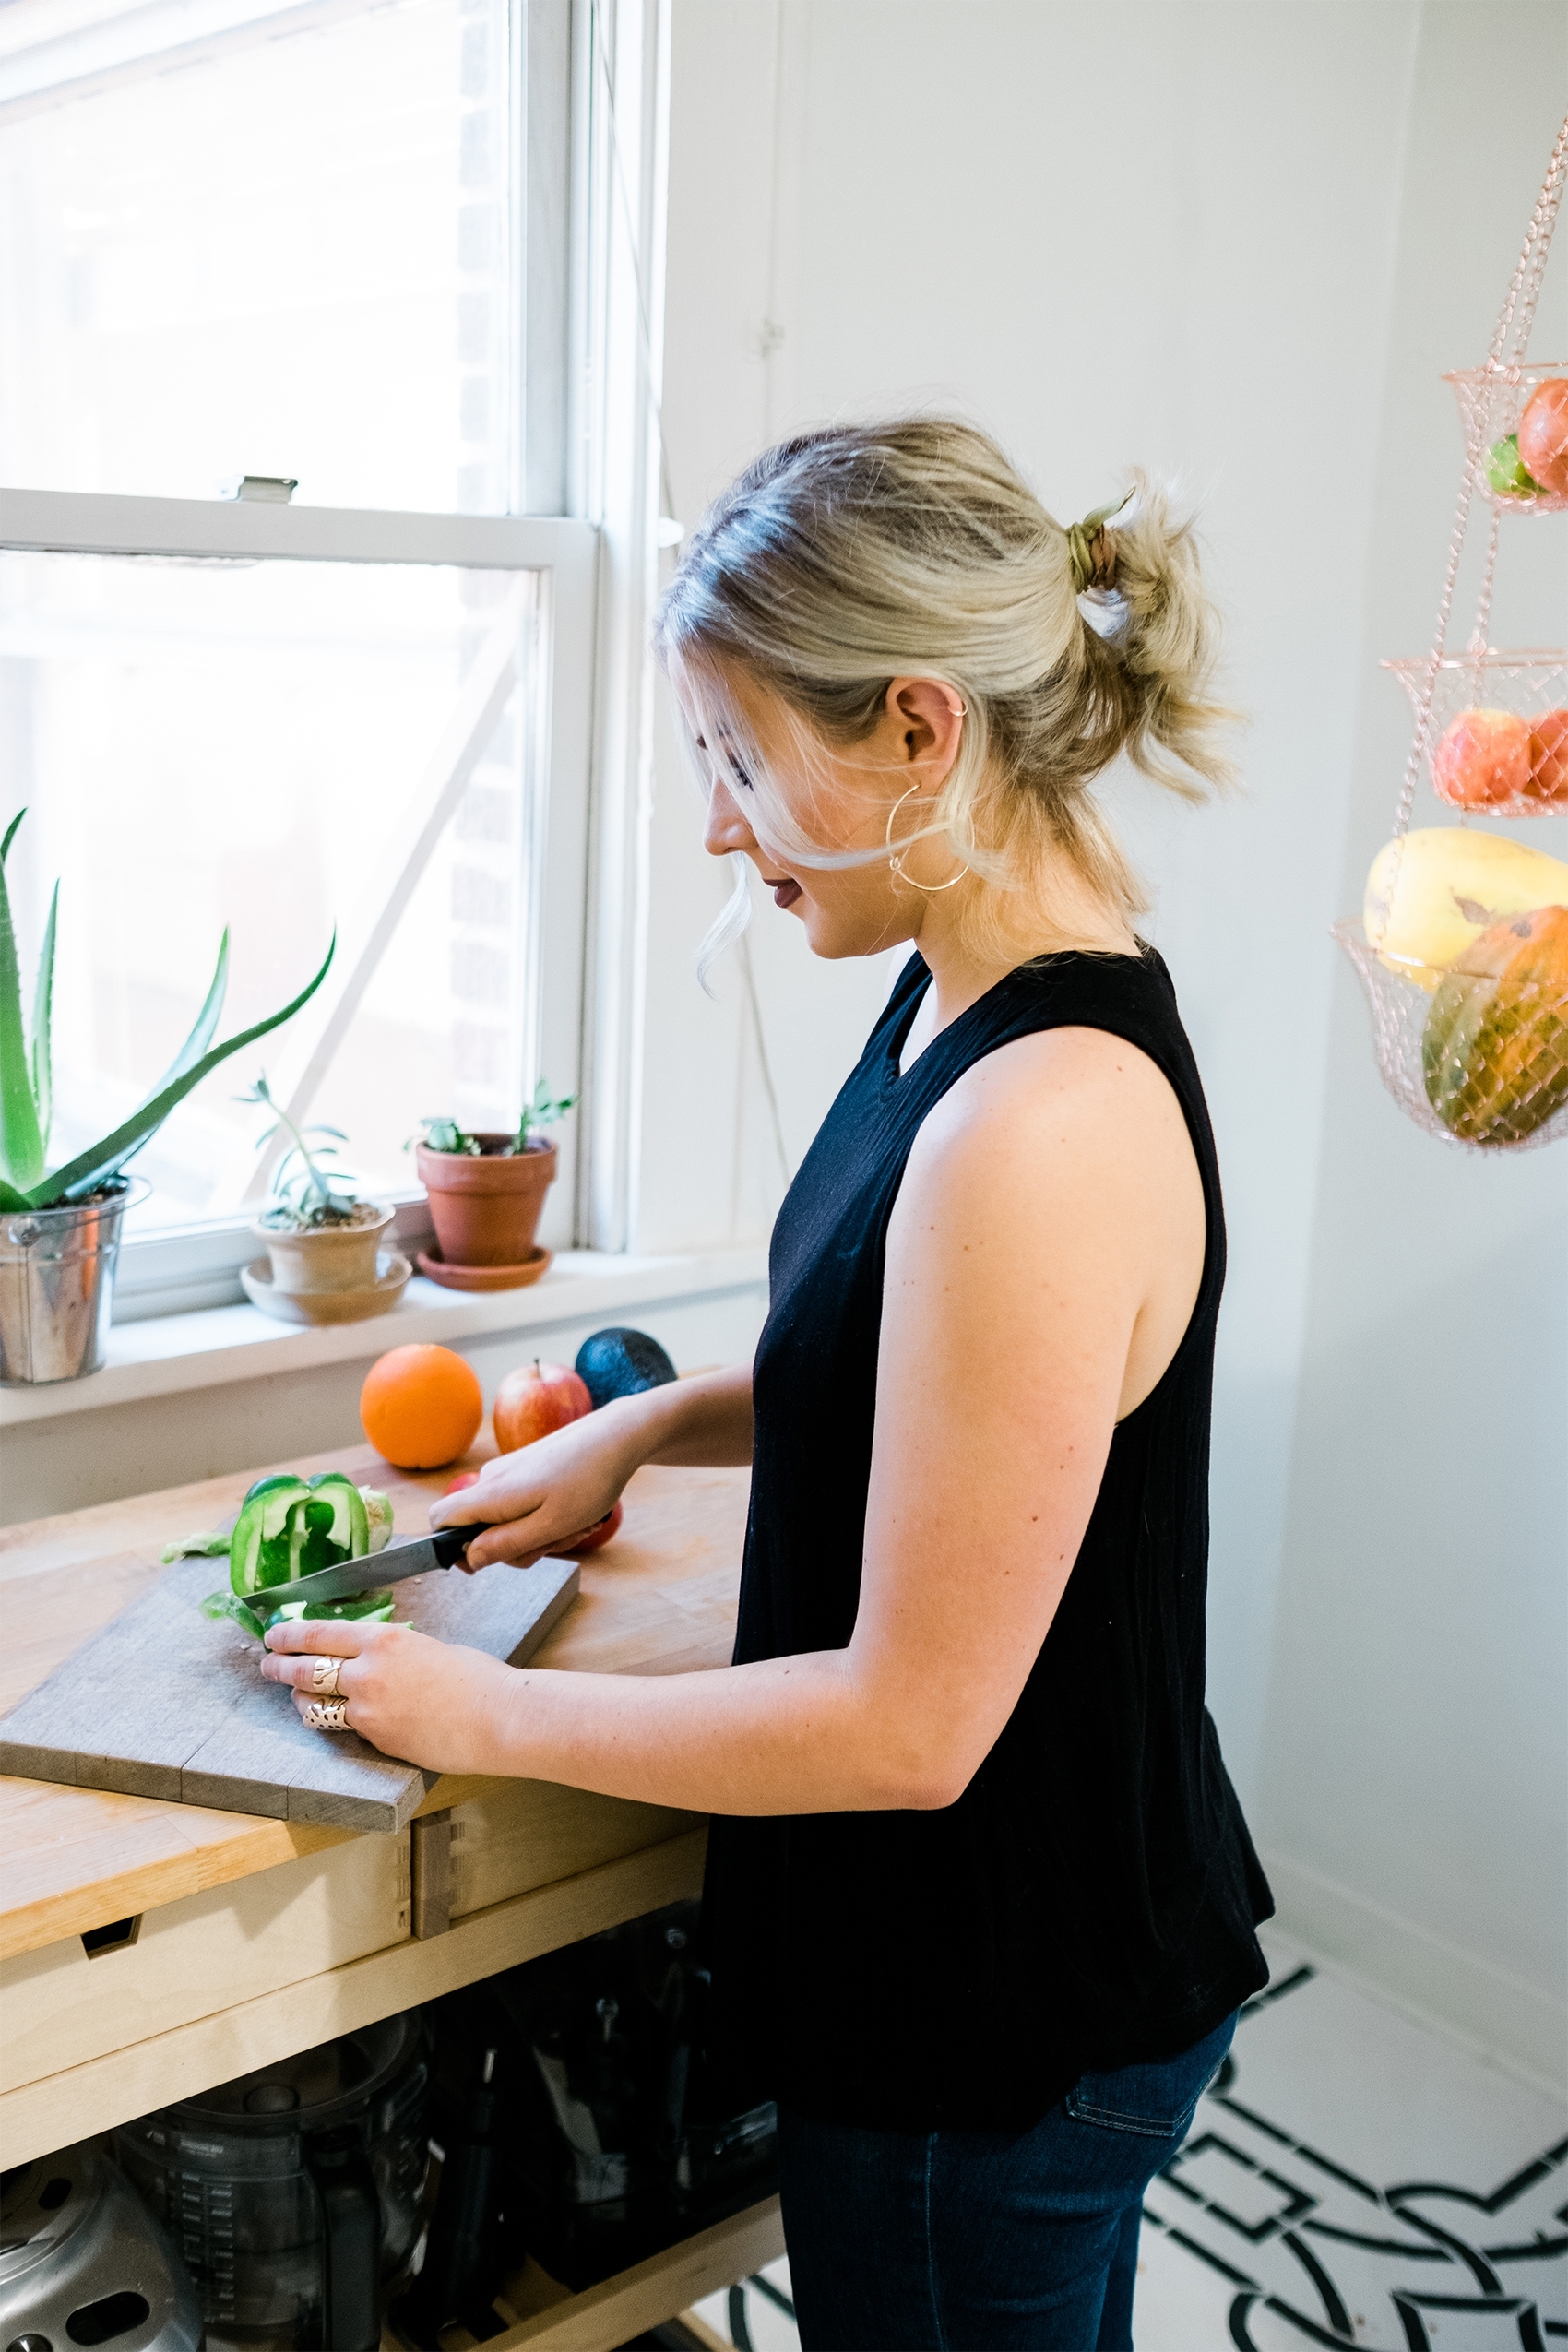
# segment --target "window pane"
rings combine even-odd
[[[296,476],[301,502],[504,512],[509,504],[509,75],[505,0],[399,0],[346,14],[338,0],[290,10],[280,36],[260,0],[206,0],[99,10],[84,28],[82,0],[13,0],[0,10],[0,480],[14,485],[207,497],[244,473]]]
[[[198,1015],[225,924],[232,930],[232,973],[220,1039],[287,1003],[319,963],[334,923],[340,944],[322,1001],[360,956],[432,806],[464,678],[496,648],[496,630],[518,645],[521,682],[484,734],[482,754],[315,1098],[309,1115],[347,1130],[346,1159],[374,1190],[415,1184],[403,1146],[422,1116],[449,1111],[470,1127],[514,1124],[524,1078],[531,790],[526,756],[534,606],[532,576],[413,566],[200,564],[11,554],[0,556],[0,769],[9,781],[4,815],[29,807],[6,867],[21,944],[24,1004],[31,1015],[33,966],[53,879],[62,878],[54,1001],[55,1123],[49,1164],[57,1166],[123,1121],[167,1066]],[[155,1187],[138,1219],[143,1230],[237,1210],[255,1173],[253,1143],[266,1120],[234,1099],[264,1067],[276,1092],[287,1093],[323,1028],[318,1003],[220,1067],[178,1109],[135,1164]]]

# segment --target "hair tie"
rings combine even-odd
[[[1066,535],[1075,595],[1082,595],[1093,589],[1107,592],[1114,590],[1117,562],[1116,544],[1105,525],[1129,503],[1126,497],[1097,509],[1067,528]]]

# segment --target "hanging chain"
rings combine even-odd
[[[1488,650],[1490,617],[1502,512],[1493,505],[1491,514],[1480,589],[1478,599],[1476,621],[1468,643],[1467,650],[1482,654]]]
[[[1424,684],[1417,710],[1416,725],[1393,829],[1393,837],[1401,840],[1408,829],[1422,760],[1426,754],[1440,664],[1443,657],[1481,445],[1480,430],[1467,414],[1465,470],[1452,534],[1437,617],[1434,646],[1427,662]],[[1390,909],[1398,875],[1398,860],[1389,877],[1387,900]]]
[[[1526,350],[1536,305],[1568,170],[1568,121],[1566,117],[1557,136],[1543,184],[1529,223],[1525,242],[1488,354],[1487,368],[1521,363]],[[1517,322],[1506,361],[1503,354],[1517,313]]]
[[[1421,766],[1428,754],[1431,712],[1450,622],[1475,486],[1483,454],[1486,405],[1481,399],[1464,403],[1466,448],[1464,471],[1437,614],[1433,649],[1428,660],[1413,737],[1393,828],[1393,838],[1401,841],[1408,830]],[[1558,134],[1515,269],[1487,355],[1487,372],[1520,365],[1526,353],[1551,240],[1568,173],[1568,121],[1565,117]],[[1468,650],[1486,651],[1501,511],[1493,505],[1476,623]],[[1389,876],[1386,903],[1391,909],[1400,860]]]

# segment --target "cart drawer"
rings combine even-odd
[[[530,1890],[664,1841],[702,1823],[703,1816],[541,1782],[523,1781],[504,1786],[454,1807],[450,1816],[450,1915],[455,1919]]]
[[[410,1936],[410,1833],[366,1835],[144,1913],[131,1940],[107,1945],[89,1957],[87,1941],[77,1935],[0,1963],[0,2019],[3,2023],[0,2087],[8,2089],[127,2047],[395,1944]]]

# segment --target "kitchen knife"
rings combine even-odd
[[[389,1544],[379,1552],[354,1558],[245,1596],[249,1602],[275,1609],[286,1603],[339,1600],[380,1588],[436,1569],[449,1569],[460,1563],[468,1544],[487,1529],[485,1526],[471,1523],[440,1529],[426,1537]]]

